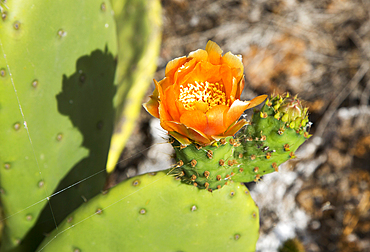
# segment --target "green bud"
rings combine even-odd
[[[299,117],[303,117],[305,115],[303,107],[298,99],[288,98],[286,98],[282,104],[280,106],[279,111],[288,114],[288,121],[293,121],[297,118]]]
[[[296,127],[299,127],[302,121],[302,119],[303,118],[299,117],[294,121]]]
[[[288,114],[284,114],[282,118],[281,117],[281,121],[286,122],[288,121],[289,117],[289,115]]]
[[[280,117],[280,112],[277,112],[274,116],[275,119],[279,119]]]

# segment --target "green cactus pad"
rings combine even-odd
[[[70,209],[83,202],[81,195],[88,198],[100,191],[105,180],[104,171],[114,119],[113,97],[116,90],[113,80],[115,75],[116,37],[115,25],[108,1],[102,9],[102,1],[79,1],[57,0],[49,1],[37,0],[31,1],[14,0],[7,1],[6,18],[0,20],[0,161],[1,200],[4,213],[4,235],[1,249],[6,250],[23,243],[24,237],[38,221],[43,223],[47,220],[49,228],[55,228],[54,217],[56,222],[69,212],[65,208]],[[48,203],[47,196],[99,171],[103,171],[94,177],[94,185],[88,188],[81,184],[61,194],[72,196],[68,203],[53,201],[57,197],[51,197]],[[61,181],[72,169],[69,182],[64,185]],[[47,212],[50,217],[40,221],[40,211]]]
[[[173,143],[172,144],[175,150],[176,156],[177,164],[174,168],[170,170],[170,174],[177,176],[184,182],[203,189],[215,190],[214,189],[220,188],[228,182],[231,174],[235,169],[234,153],[235,149],[233,144],[234,142],[234,137],[229,137],[209,146],[204,146],[204,147],[191,144],[185,147],[181,145],[178,141],[172,138]]]
[[[116,78],[118,85],[117,95],[115,101],[115,107],[117,107],[115,128],[111,143],[107,164],[107,172],[109,173],[113,171],[124,147],[130,136],[140,113],[142,99],[147,90],[152,79],[157,66],[157,58],[159,51],[161,39],[161,6],[159,0],[153,0],[149,1],[145,0],[111,0],[117,24],[118,38],[118,62]]]
[[[179,177],[182,181],[188,184],[192,184],[200,188],[211,190],[219,189],[230,181],[243,182],[258,181],[261,176],[278,170],[278,166],[284,162],[295,157],[294,153],[297,149],[309,136],[307,130],[308,122],[307,109],[303,108],[300,102],[297,98],[291,99],[288,94],[287,97],[275,96],[268,100],[261,110],[254,113],[251,121],[244,131],[240,132],[235,138],[229,137],[221,140],[209,146],[198,146],[193,144],[186,146],[182,146],[178,141],[171,139],[172,144],[175,150],[177,164],[169,173]],[[284,122],[280,117],[284,117]]]
[[[156,174],[148,174],[130,179],[111,189],[107,194],[98,196],[82,206],[68,217],[40,246],[37,251],[54,251],[125,251],[136,252],[149,251],[153,252],[158,251],[255,251],[255,245],[258,239],[259,221],[258,209],[245,186],[238,183],[232,183],[212,193],[181,183],[171,176],[166,175],[163,171]]]
[[[238,134],[237,139],[240,144],[235,150],[234,156],[239,158],[238,161],[243,172],[236,173],[232,179],[236,181],[242,181],[246,182],[259,180],[261,176],[278,170],[278,166],[290,159],[295,158],[295,152],[310,136],[307,131],[308,129],[308,119],[307,110],[302,107],[301,103],[297,98],[291,99],[288,93],[286,97],[279,96],[273,96],[267,101],[260,111],[254,111],[250,125],[246,127],[245,131]],[[286,112],[279,110],[279,106],[284,108]],[[293,127],[292,122],[297,122]],[[286,121],[281,120],[285,116]],[[296,112],[291,112],[291,109]]]

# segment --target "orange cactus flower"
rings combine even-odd
[[[259,96],[250,101],[239,101],[244,85],[243,65],[240,57],[236,56],[229,52],[222,56],[222,49],[215,43],[209,40],[204,51],[200,49],[192,52],[187,56],[174,59],[167,64],[165,72],[165,78],[158,82],[154,80],[156,87],[148,102],[144,104],[145,109],[152,115],[160,119],[161,126],[166,130],[183,145],[187,145],[193,142],[203,145],[208,145],[215,141],[227,136],[232,136],[242,127],[246,124],[245,119],[238,121],[242,113],[247,109],[258,105],[266,99],[266,95]]]

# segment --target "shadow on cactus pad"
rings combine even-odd
[[[106,176],[105,168],[113,127],[115,109],[113,106],[113,99],[116,93],[116,88],[114,81],[116,65],[116,61],[106,47],[104,52],[100,50],[93,51],[90,55],[86,55],[79,58],[76,63],[76,71],[68,77],[65,75],[62,76],[63,85],[62,90],[56,97],[58,104],[58,111],[62,114],[69,117],[74,127],[78,128],[83,137],[83,141],[82,145],[89,151],[89,155],[76,164],[61,181],[53,195],[50,199],[50,204],[46,205],[41,214],[35,226],[29,232],[21,244],[21,251],[34,251],[45,236],[46,234],[50,232],[70,213],[80,205],[100,192],[104,185]],[[61,143],[63,140],[63,133],[59,136]]]

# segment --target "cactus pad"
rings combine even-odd
[[[257,181],[264,175],[278,170],[278,166],[284,162],[295,157],[294,153],[301,144],[310,136],[307,131],[309,123],[308,122],[307,109],[303,108],[300,101],[288,95],[284,97],[280,96],[274,96],[269,99],[260,111],[254,113],[251,121],[244,131],[237,134],[235,138],[230,137],[223,139],[209,146],[198,146],[193,144],[186,146],[182,146],[178,141],[171,139],[172,144],[175,148],[177,165],[169,173],[176,175],[184,182],[188,184],[192,184],[200,188],[211,190],[219,189],[230,181],[243,182]]]
[[[126,251],[134,252],[151,251],[255,251],[255,245],[258,238],[259,221],[258,209],[245,186],[238,183],[232,183],[212,193],[181,183],[171,176],[166,175],[163,171],[156,174],[148,174],[130,179],[113,188],[105,195],[99,195],[70,215],[40,246],[41,251]]]
[[[161,39],[161,6],[159,0],[129,0],[125,1],[119,0],[111,0],[117,23],[118,39],[118,62],[116,78],[118,85],[117,95],[115,100],[116,114],[116,123],[114,133],[112,137],[107,164],[107,172],[109,173],[113,171],[125,145],[131,135],[140,112],[142,99],[147,90],[156,69],[157,65],[156,61],[159,51]]]
[[[37,0],[31,1],[13,0],[6,3],[6,16],[0,20],[0,157],[0,166],[1,200],[4,212],[5,224],[2,246],[4,250],[17,246],[36,223],[42,210],[55,213],[48,221],[54,229],[58,218],[63,218],[64,208],[58,207],[54,208],[48,197],[55,191],[62,178],[84,160],[90,160],[82,164],[88,175],[104,170],[114,116],[113,99],[116,88],[113,83],[115,71],[116,37],[114,20],[110,12],[109,1],[102,6],[102,1],[69,1],[63,0],[47,1]],[[104,172],[93,178],[99,178],[90,192],[98,193],[104,182]],[[61,206],[83,203],[80,195],[76,194],[69,204],[62,202]],[[77,175],[72,181],[80,181]],[[85,179],[87,174],[80,174]]]

